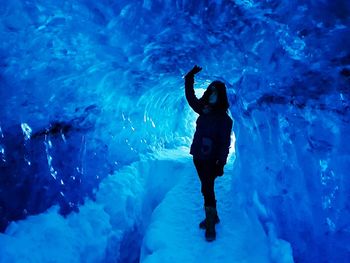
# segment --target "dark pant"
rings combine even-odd
[[[214,183],[216,176],[216,169],[215,161],[213,160],[202,160],[194,158],[193,160],[199,177],[201,182],[201,191],[204,197],[204,205],[206,206],[215,207],[216,209],[216,204],[214,188]]]

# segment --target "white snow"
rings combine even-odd
[[[205,240],[204,235],[204,230],[199,229],[198,224],[204,217],[203,203],[200,191],[200,184],[191,158],[187,157],[182,157],[187,168],[185,174],[182,175],[179,181],[167,194],[162,202],[155,210],[152,216],[152,222],[147,229],[141,252],[141,263],[180,262],[206,262],[235,263],[244,262],[259,263],[270,262],[269,257],[269,253],[268,240],[259,223],[249,218],[244,209],[241,209],[232,197],[231,188],[231,177],[230,172],[226,168],[226,174],[216,180],[216,195],[218,202],[217,208],[221,221],[217,226],[217,237],[216,241],[210,243]],[[231,166],[230,162],[227,166]]]
[[[235,186],[230,168],[233,164],[227,163],[225,175],[216,180],[216,191],[218,203],[218,210],[221,221],[217,226],[217,240],[210,243],[205,241],[203,230],[199,229],[198,224],[204,217],[202,199],[199,180],[187,148],[174,150],[165,150],[152,156],[147,156],[103,180],[96,195],[96,201],[87,200],[78,213],[73,213],[64,218],[58,214],[57,207],[53,207],[43,214],[31,216],[24,220],[11,224],[4,234],[0,234],[0,263],[17,262],[129,262],[138,258],[141,252],[140,262],[145,263],[200,262],[241,263],[262,263],[266,262],[287,263],[292,262],[290,244],[275,237],[266,235],[256,215],[241,205],[235,196],[240,190],[230,188]],[[131,236],[135,231],[139,231],[139,236]]]

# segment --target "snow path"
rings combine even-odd
[[[186,168],[187,173],[181,175],[179,181],[168,193],[153,213],[151,222],[146,231],[141,250],[141,263],[177,263],[182,262],[186,263],[197,262],[231,262],[261,263],[269,262],[269,251],[267,238],[258,222],[250,219],[244,211],[234,202],[234,198],[231,190],[232,180],[232,172],[225,167],[225,172],[224,176],[217,179],[215,188],[217,201],[218,211],[221,222],[216,226],[217,233],[217,237],[216,241],[210,243],[205,241],[204,234],[204,230],[199,229],[198,224],[204,217],[202,196],[200,192],[200,183],[191,158],[187,155],[179,156],[176,152],[173,156],[175,162],[181,162]],[[172,154],[170,153],[163,158],[171,158]],[[230,163],[226,167],[233,167]],[[171,174],[166,174],[163,176],[171,176]]]

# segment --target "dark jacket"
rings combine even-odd
[[[186,75],[185,80],[185,92],[186,98],[189,104],[194,111],[199,114],[199,116],[196,122],[196,129],[191,147],[190,153],[196,158],[206,160],[218,160],[222,165],[226,164],[227,157],[229,152],[231,131],[233,122],[232,120],[225,111],[216,110],[208,105],[206,105],[199,99],[195,95],[193,86],[194,84],[194,75]]]

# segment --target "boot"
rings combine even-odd
[[[206,229],[205,236],[207,241],[209,242],[214,241],[216,237],[215,224],[215,216],[217,213],[216,208],[212,207],[205,207],[206,217]]]
[[[206,219],[205,219],[201,221],[199,225],[199,228],[202,229],[206,229]],[[218,216],[217,212],[216,211],[215,220],[215,224],[217,224],[221,221],[220,220]]]

